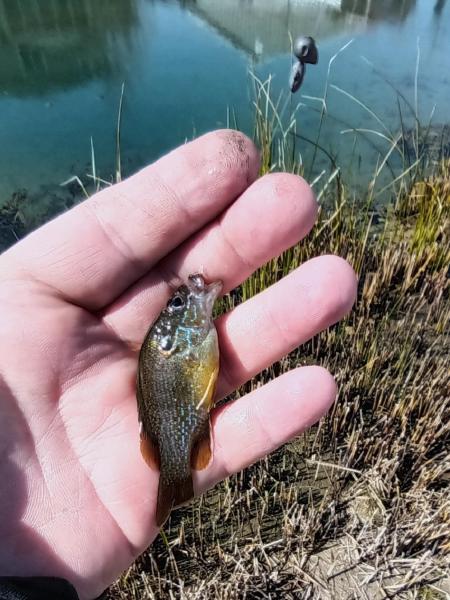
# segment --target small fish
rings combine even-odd
[[[137,400],[140,425],[141,452],[148,465],[160,470],[160,475],[156,513],[156,524],[161,527],[168,517],[172,508],[189,501],[194,495],[191,469],[201,470],[207,466],[211,458],[211,446],[209,413],[213,405],[216,385],[219,369],[219,350],[217,334],[212,317],[213,304],[223,288],[221,282],[206,284],[201,274],[189,275],[187,283],[176,290],[154,324],[150,327],[140,351],[137,379]]]

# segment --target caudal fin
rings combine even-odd
[[[183,481],[173,481],[169,483],[164,481],[160,477],[156,514],[156,523],[158,527],[161,527],[165,522],[169,516],[172,509],[191,500],[194,496],[193,483],[190,473]]]

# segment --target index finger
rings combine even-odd
[[[154,264],[193,233],[220,213],[239,196],[256,177],[259,165],[259,154],[252,142],[240,132],[219,129],[177,149],[123,182],[102,191],[39,229],[20,242],[4,255],[5,262],[2,271],[7,273],[9,263],[17,274],[18,269],[54,288],[63,298],[91,309],[99,309],[110,303],[135,281],[149,271]]]

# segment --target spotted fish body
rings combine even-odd
[[[202,275],[191,275],[186,283],[176,291],[155,323],[151,326],[143,343],[140,353],[137,380],[137,396],[140,425],[142,454],[151,467],[160,468],[160,476],[156,516],[158,526],[162,525],[169,515],[172,508],[188,501],[194,496],[191,468],[200,469],[206,467],[211,456],[209,412],[212,408],[219,366],[219,350],[216,330],[212,318],[213,303],[223,287],[219,281],[206,286]]]

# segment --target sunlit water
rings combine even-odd
[[[384,154],[390,146],[379,134],[367,133],[370,144],[345,129],[366,128],[388,135],[386,127],[396,133],[400,126],[396,92],[375,72],[380,71],[411,104],[425,123],[433,112],[434,124],[450,122],[450,4],[443,0],[188,0],[177,2],[152,0],[0,0],[0,205],[19,189],[26,189],[35,209],[53,199],[60,183],[77,174],[83,178],[90,169],[92,137],[98,174],[109,180],[114,171],[116,125],[121,86],[125,84],[121,137],[122,174],[129,174],[192,136],[227,124],[227,116],[232,108],[242,130],[252,133],[252,87],[249,71],[253,70],[261,79],[273,74],[272,90],[275,98],[282,89],[288,97],[287,81],[291,64],[289,33],[315,36],[321,57],[317,66],[309,66],[301,91],[292,98],[291,108],[301,101],[298,113],[298,131],[307,138],[315,139],[320,103],[316,98],[323,96],[330,58],[352,40],[331,64],[329,82],[359,99],[377,114],[382,124],[347,96],[330,86],[327,106],[330,117],[321,135],[320,144],[337,156],[340,165],[362,181],[375,169],[379,151]],[[311,146],[306,141],[299,144],[306,166],[311,159]],[[402,111],[407,124],[413,125],[412,115],[402,101]],[[418,58],[417,99],[415,95],[415,75]]]

